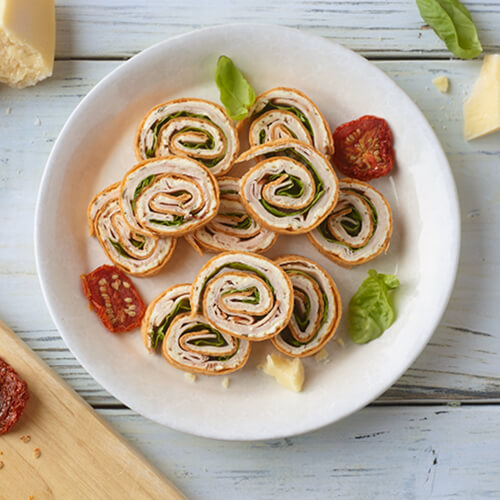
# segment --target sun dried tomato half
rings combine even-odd
[[[107,329],[115,333],[128,331],[139,326],[144,315],[146,307],[131,281],[124,273],[114,266],[102,265],[89,274],[80,276],[85,294],[89,301],[91,306]]]
[[[391,131],[387,123],[384,119],[375,116],[365,115],[358,119],[340,125],[333,134],[335,150],[333,157],[334,164],[344,175],[365,181],[386,175],[392,170],[394,161],[393,139]]]
[[[29,394],[26,382],[22,380],[11,366],[0,358],[0,435],[8,432],[13,425],[19,420],[24,410],[26,403],[29,398]]]

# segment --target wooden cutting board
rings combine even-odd
[[[33,500],[126,499],[186,499],[121,437],[19,338],[0,321],[0,357],[10,364],[28,384],[30,398],[19,422],[7,433],[0,437],[0,459],[3,463],[0,473],[0,500],[27,500],[33,495]],[[41,455],[36,459],[33,452],[38,447]],[[30,441],[26,443],[20,437],[30,435]]]

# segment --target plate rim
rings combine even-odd
[[[116,67],[95,84],[72,111],[59,132],[45,165],[39,187],[35,209],[34,222],[34,248],[36,268],[42,294],[46,306],[59,334],[72,354],[89,375],[118,401],[125,402],[108,389],[108,384],[95,377],[73,350],[49,298],[48,279],[41,264],[43,249],[40,237],[42,231],[43,209],[43,199],[47,192],[52,167],[66,136],[81,108],[85,106],[87,100],[95,94],[125,66],[135,60],[146,56],[161,46],[200,34],[219,31],[230,28],[284,30],[323,44],[329,44],[358,58],[359,62],[368,66],[392,85],[394,90],[407,101],[422,118],[428,127],[429,138],[434,144],[436,151],[439,155],[438,162],[445,167],[442,171],[453,208],[450,226],[452,230],[450,240],[452,253],[449,257],[449,266],[448,283],[441,290],[440,303],[431,322],[432,327],[423,335],[419,345],[407,359],[406,363],[390,377],[391,381],[385,384],[377,391],[334,418],[321,419],[303,426],[300,431],[284,432],[270,432],[266,430],[245,436],[225,435],[218,432],[201,432],[170,422],[162,422],[126,403],[133,411],[155,422],[175,430],[200,437],[233,441],[255,441],[282,438],[299,435],[314,431],[342,420],[370,404],[391,387],[411,366],[424,350],[441,320],[452,294],[457,275],[461,241],[461,218],[457,188],[448,159],[434,130],[421,110],[404,90],[388,75],[365,57],[339,43],[303,30],[265,23],[227,23],[192,30],[160,41],[142,50]]]

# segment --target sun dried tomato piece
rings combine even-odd
[[[0,358],[0,435],[8,432],[13,425],[19,420],[24,410],[26,403],[29,398],[29,394],[27,384],[20,378],[16,372],[10,365]]]
[[[130,279],[115,266],[103,265],[89,274],[80,276],[85,294],[89,301],[91,306],[107,329],[115,333],[128,331],[140,326],[146,307]]]
[[[394,162],[393,137],[390,128],[385,120],[376,116],[366,115],[358,119],[340,125],[333,134],[335,148],[335,152],[332,159],[334,164],[344,175],[365,181],[386,175],[392,170]]]

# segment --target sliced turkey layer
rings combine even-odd
[[[219,202],[218,186],[215,178],[206,167],[187,157],[168,156],[139,163],[126,174],[121,184],[120,203],[125,220],[134,230],[140,233],[162,237],[183,235],[209,222],[217,213]]]
[[[199,373],[207,375],[219,375],[233,372],[243,367],[248,359],[251,347],[248,340],[236,338],[226,333],[220,332],[210,325],[202,315],[198,314],[193,315],[183,314],[175,318],[168,329],[162,344],[162,354],[169,363],[177,368],[190,372]]]
[[[209,323],[217,329],[235,336],[257,341],[264,340],[278,334],[288,323],[293,310],[293,290],[291,282],[284,271],[272,261],[259,255],[245,252],[227,252],[215,256],[204,265],[193,282],[191,293],[192,315],[201,311]]]
[[[294,310],[288,326],[279,334],[271,339],[276,348],[288,355],[295,357],[303,357],[312,355],[322,349],[335,333],[341,317],[341,300],[334,281],[324,269],[314,262],[304,257],[292,255],[287,255],[274,260],[278,265],[283,268],[291,280],[294,292]]]
[[[191,311],[189,299],[191,284],[179,284],[169,288],[163,292],[151,302],[146,310],[141,326],[142,339],[147,350],[153,353],[159,345],[160,346],[167,331],[173,320],[179,315]]]
[[[260,161],[243,176],[240,185],[240,191],[244,205],[250,215],[262,225],[277,232],[297,234],[307,232],[320,224],[336,204],[338,193],[338,181],[335,173],[327,158],[308,145],[292,139],[282,139],[251,148],[238,158],[237,163],[256,159]]]
[[[96,195],[88,207],[88,221],[91,234],[96,236],[107,256],[114,264],[126,273],[137,276],[143,276],[152,275],[160,271],[172,256],[176,245],[176,240],[172,238],[160,239],[138,233],[130,228],[123,218],[119,205],[120,183],[115,183]]]
[[[346,178],[340,181],[340,192],[338,202],[334,209],[322,223],[307,236],[317,249],[333,261],[345,267],[349,267],[370,261],[388,249],[393,228],[392,213],[389,205],[383,195],[369,184],[359,180]]]
[[[149,158],[172,155],[188,156],[201,162],[216,176],[223,175],[229,171],[239,151],[239,140],[235,126],[222,107],[212,102],[200,99],[187,98],[169,101],[158,105],[151,109],[142,121],[138,128],[135,147],[136,155],[139,160],[145,160]]]

